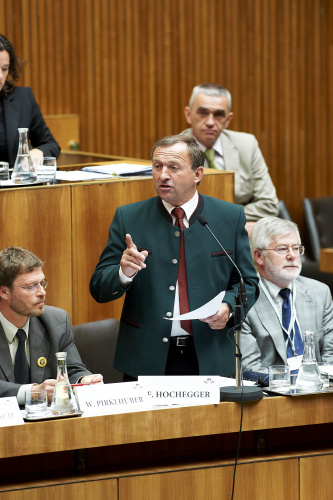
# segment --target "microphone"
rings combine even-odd
[[[244,308],[245,316],[247,315],[248,311],[248,304],[247,299],[246,288],[240,271],[236,264],[226,251],[223,246],[209,227],[206,219],[201,213],[198,217],[198,220],[201,225],[206,227],[210,233],[222,249],[229,259],[237,271],[239,275],[240,279],[240,298]]]
[[[263,399],[263,391],[261,388],[254,386],[244,386],[241,383],[241,354],[240,347],[241,333],[240,329],[241,323],[241,303],[242,301],[246,317],[248,310],[246,291],[242,276],[236,264],[226,251],[209,227],[206,218],[200,214],[197,219],[201,225],[206,227],[232,263],[239,275],[240,279],[240,290],[239,294],[235,296],[235,323],[238,328],[235,332],[236,342],[236,387],[224,387],[220,389],[220,401],[253,401]],[[257,381],[263,383],[263,379],[259,375]]]

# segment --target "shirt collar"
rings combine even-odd
[[[272,299],[276,302],[277,298],[280,297],[279,294],[281,288],[276,285],[270,281],[265,279],[264,277],[259,274],[260,282],[260,286],[265,286],[269,293]],[[292,282],[287,288],[289,288],[292,295],[293,284],[292,286]]]
[[[0,322],[2,325],[4,332],[9,343],[12,343],[17,332],[18,328],[6,319],[0,311]],[[26,333],[28,339],[29,327],[29,317],[26,323],[21,329],[23,329]]]
[[[190,200],[181,206],[181,207],[184,211],[187,219],[189,221],[198,204],[198,200],[199,196],[197,190],[194,195],[191,200]],[[164,206],[170,215],[172,211],[175,207],[167,202],[163,200],[162,201],[162,202]]]
[[[212,147],[216,153],[217,152],[222,158],[223,156],[222,142],[220,139],[220,135]],[[198,144],[204,153],[208,148],[206,146],[201,143],[196,139],[196,140]]]

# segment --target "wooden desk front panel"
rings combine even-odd
[[[118,500],[118,494],[117,479],[112,479],[100,481],[88,481],[84,479],[75,478],[75,482],[71,483],[59,480],[54,482],[50,481],[51,486],[44,486],[42,482],[39,486],[34,487],[21,485],[22,487],[15,486],[5,491],[0,491],[0,500],[53,500],[57,499],[64,500]]]
[[[101,254],[107,242],[110,225],[117,207],[149,198],[156,195],[152,179],[132,179],[127,180],[98,183],[80,184],[72,185],[72,231],[73,265],[73,312],[72,323],[77,324],[111,317],[120,318],[124,298],[105,304],[98,304],[91,298],[89,291],[89,281]],[[233,201],[233,172],[207,171],[198,190],[202,193],[229,201]]]
[[[241,404],[228,402],[217,405],[206,405],[195,407],[180,407],[149,411],[84,418],[63,419],[28,423],[24,425],[0,428],[0,458],[4,458],[82,449],[169,440],[234,433],[238,433],[241,411]],[[257,402],[245,403],[243,419],[243,432],[267,429],[289,428],[332,423],[333,407],[333,393],[312,396],[267,398]],[[304,442],[309,437],[305,435]],[[327,440],[332,438],[328,435]]]
[[[1,465],[8,465],[8,475],[18,469],[20,478],[12,480],[6,478],[7,474],[1,473],[0,500],[14,500],[33,497],[40,500],[51,485],[66,500],[71,498],[125,500],[148,500],[190,499],[201,500],[230,500],[233,468],[237,438],[234,434],[235,450],[221,448],[212,452],[204,446],[187,446],[185,454],[175,455],[174,440],[184,441],[188,438],[213,438],[220,434],[238,433],[241,408],[239,403],[222,403],[217,405],[163,409],[144,412],[85,418],[77,418],[28,423],[20,426],[0,428],[0,449]],[[241,454],[236,476],[235,500],[276,500],[281,499],[321,500],[331,497],[324,494],[332,491],[331,471],[333,464],[332,448],[326,445],[323,450],[321,441],[312,441],[312,429],[303,432],[304,438],[301,450],[287,439],[280,439],[279,447],[256,453],[255,448],[243,450],[244,439],[241,443]],[[324,394],[315,396],[270,398],[257,402],[244,404],[243,432],[269,429],[273,432],[282,427],[287,427],[301,433],[303,426],[310,425],[314,430],[332,421],[333,394]],[[94,468],[76,476],[73,459],[63,460],[67,455],[67,450],[83,450],[87,449],[88,465]],[[104,460],[99,465],[91,457],[89,447],[95,454],[107,452],[115,457],[111,467]],[[43,466],[32,474],[28,473],[32,454],[43,461]],[[154,455],[154,460],[148,451],[151,444],[158,441],[163,445]],[[136,447],[142,450],[137,464],[133,463],[138,455],[129,452]],[[59,464],[54,473],[50,465],[57,455]],[[170,460],[164,455],[164,449],[169,446]],[[116,483],[118,477],[119,490],[116,498]],[[332,433],[327,431],[327,440],[331,439]],[[105,495],[106,484],[110,491],[109,495]],[[128,450],[127,454],[122,453],[123,447]],[[27,472],[27,478],[20,477]]]
[[[71,186],[46,186],[33,188],[4,189],[0,191],[0,214],[1,219],[0,242],[0,249],[11,245],[24,247],[34,253],[45,262],[44,271],[49,282],[46,301],[48,304],[63,308],[72,316],[72,282],[71,275],[72,271],[71,252],[72,241],[71,228]]]
[[[127,477],[119,479],[119,500],[127,500],[131,499],[140,500],[154,499],[167,500],[230,500],[232,491],[233,471],[232,465],[224,467],[198,468],[192,470]],[[297,459],[243,464],[239,464],[237,470],[234,496],[235,500],[266,500],[299,499],[299,472]]]
[[[333,498],[333,477],[332,473],[333,469],[333,454],[314,457],[300,458],[300,498],[303,500],[329,500]]]

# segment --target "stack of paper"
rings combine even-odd
[[[85,167],[81,169],[86,172],[92,172],[106,175],[107,176],[147,176],[145,175],[152,176],[152,166],[150,165],[119,163],[115,164]]]

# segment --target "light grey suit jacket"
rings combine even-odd
[[[265,216],[278,216],[278,201],[275,188],[270,177],[269,172],[255,136],[247,133],[231,131],[226,129],[220,135],[220,139],[222,143],[223,156],[226,170],[235,172],[235,202],[243,206],[247,221],[256,221]],[[193,136],[193,130],[190,127],[181,133]],[[204,167],[208,167],[207,161]]]
[[[80,356],[74,343],[74,336],[70,324],[69,316],[66,311],[52,306],[45,306],[45,312],[39,317],[30,317],[29,334],[30,363],[31,383],[41,384],[44,380],[52,378],[55,379],[57,374],[57,362],[55,352],[67,352],[67,366],[69,378],[71,383],[75,383],[80,377],[91,374],[82,362]],[[14,368],[9,349],[8,342],[0,322],[0,397],[16,396],[21,384],[15,384],[14,373]],[[38,359],[42,357],[46,358],[47,362],[45,366],[41,367],[38,364]]]
[[[267,373],[269,366],[277,364],[287,364],[286,349],[281,325],[274,310],[260,286],[260,297],[249,312],[247,319],[249,325],[243,323],[241,336],[242,366],[243,371],[250,370]],[[302,332],[309,331],[314,331],[315,352],[317,361],[333,361],[333,310],[332,297],[329,289],[324,283],[300,276],[294,280],[296,287],[296,310],[299,323]]]

